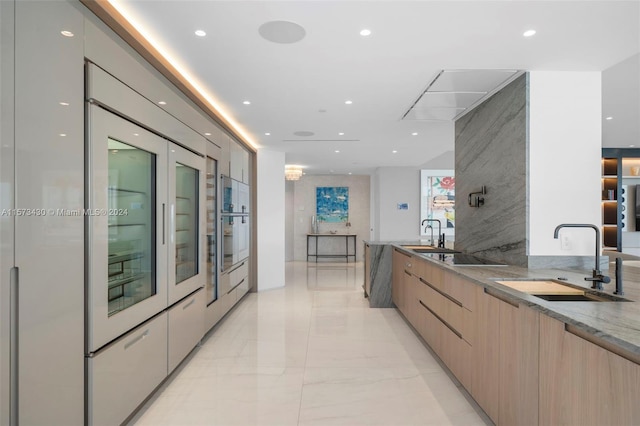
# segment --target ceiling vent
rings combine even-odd
[[[524,72],[516,70],[441,70],[429,84],[425,90],[402,117],[402,120],[409,120],[450,121],[458,119],[508,84]]]

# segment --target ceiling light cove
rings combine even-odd
[[[202,30],[196,30],[195,33],[195,35],[199,37],[203,37],[206,36],[206,32]]]
[[[371,30],[367,29],[363,29],[360,31],[360,35],[362,36],[366,36],[364,37],[371,35]]]
[[[536,30],[531,29],[526,31],[523,34],[524,37],[530,37],[536,34]]]
[[[257,149],[258,147],[242,126],[239,125],[228,112],[221,107],[219,101],[212,96],[187,70],[184,64],[169,54],[166,46],[162,44],[154,37],[150,33],[140,22],[134,15],[134,13],[122,2],[118,0],[108,0],[111,5],[143,36],[157,51],[160,55],[168,61],[177,71],[193,88],[197,92],[202,95],[211,108],[216,113],[229,123],[230,127],[234,129],[247,143]]]
[[[305,37],[306,33],[305,29],[301,26],[293,22],[285,21],[271,21],[263,24],[259,27],[258,32],[265,40],[276,43],[287,44],[295,43],[300,41]]]

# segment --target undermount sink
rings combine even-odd
[[[559,281],[551,278],[539,279],[524,278],[520,279],[516,278],[509,278],[505,279],[492,279],[496,282],[511,288],[548,301],[569,302],[579,301],[590,302],[622,302],[631,300],[616,296],[599,292],[593,291]]]

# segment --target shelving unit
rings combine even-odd
[[[127,209],[127,214],[119,215],[109,215],[108,226],[110,234],[118,240],[109,244],[108,265],[107,299],[109,305],[108,314],[112,315],[123,310],[150,295],[151,289],[145,288],[145,280],[149,277],[144,265],[145,249],[141,245],[141,237],[147,224],[143,222],[144,218],[140,215],[147,200],[147,192],[126,188],[108,187],[109,209]]]
[[[194,242],[190,235],[193,231],[191,227],[192,223],[192,206],[195,202],[189,197],[176,195],[176,231],[175,255],[176,283],[180,282],[193,275],[195,268],[195,259],[192,258],[193,246]]]
[[[605,248],[613,249],[617,250],[619,245],[618,230],[618,206],[617,197],[619,192],[618,171],[618,164],[619,162],[617,158],[603,158],[602,163],[602,224],[603,244]]]

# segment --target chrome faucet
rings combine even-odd
[[[438,247],[444,247],[444,235],[441,234],[441,221],[438,219],[433,219],[427,218],[422,221],[420,225],[424,225],[426,221],[427,222],[437,222],[438,224]],[[425,234],[427,228],[431,228],[431,244],[433,247],[434,243],[433,232],[433,228],[431,225],[427,224],[425,227]]]
[[[610,277],[603,275],[600,269],[600,231],[597,226],[590,224],[559,224],[554,231],[554,239],[558,239],[560,229],[564,227],[581,228],[593,228],[596,234],[595,249],[595,266],[593,270],[592,277],[585,277],[585,281],[592,281],[592,289],[603,290],[602,284],[610,283]]]

